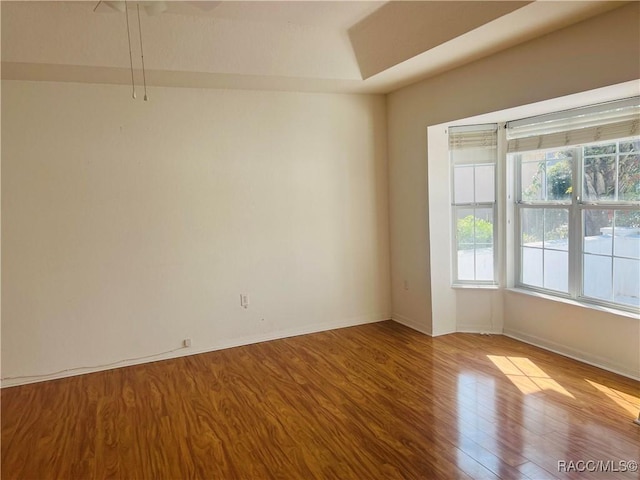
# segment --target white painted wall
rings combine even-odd
[[[640,5],[635,2],[612,11],[392,93],[387,100],[388,115],[392,282],[393,319],[433,334],[445,333],[452,328],[471,330],[468,308],[459,312],[457,306],[476,302],[474,327],[482,331],[497,300],[480,302],[479,297],[497,295],[493,290],[453,291],[450,287],[450,231],[443,227],[449,224],[450,207],[447,156],[433,157],[427,141],[427,127],[507,109],[638,79],[640,68],[640,26],[637,21]],[[640,323],[637,319],[609,313],[585,314],[585,308],[573,305],[560,306],[557,302],[544,299],[532,304],[527,297],[522,295],[503,302],[504,331],[517,331],[550,342],[560,339],[557,349],[566,353],[590,352],[595,341],[603,342],[593,354],[628,374],[640,376],[640,355],[630,355],[631,351],[640,352]],[[589,316],[585,332],[579,335],[557,335],[565,328],[567,316],[571,318],[571,328],[575,328],[584,316]],[[547,315],[543,329],[539,329],[538,316]],[[606,337],[599,336],[603,328],[608,330]],[[439,236],[434,231],[447,233]]]
[[[261,340],[390,318],[388,195],[385,100],[380,96],[154,88],[149,102],[131,100],[129,87],[62,83],[2,81],[2,378],[42,374],[80,367],[92,367],[180,348],[183,338],[191,337],[194,347],[159,356],[168,357]],[[249,309],[240,308],[239,293],[250,294]],[[34,379],[5,380],[4,386]]]
[[[504,307],[507,315],[504,330],[506,335],[607,369],[628,376],[640,379],[640,320],[622,315],[612,314],[607,309],[589,308],[569,302],[559,302],[547,299],[541,295],[533,295],[516,291],[504,291]]]

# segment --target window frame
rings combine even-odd
[[[588,304],[592,304],[637,314],[640,307],[586,295],[584,291],[584,268],[585,256],[584,241],[585,235],[584,213],[589,210],[639,211],[640,201],[631,201],[609,200],[593,201],[584,199],[584,149],[590,146],[616,143],[616,171],[617,173],[620,154],[620,143],[640,137],[636,136],[582,144],[531,151],[544,152],[570,149],[573,153],[572,176],[572,190],[570,201],[522,201],[522,152],[506,153],[507,163],[512,164],[514,192],[513,207],[514,224],[512,229],[514,237],[512,257],[514,262],[514,287]],[[568,209],[568,253],[567,292],[527,284],[523,282],[522,247],[522,212],[527,209],[539,209],[543,211],[547,208],[553,209],[564,208]],[[613,266],[614,258],[626,258],[615,255],[614,244],[615,240],[614,236],[610,255],[600,255],[610,258]],[[616,174],[616,197],[618,194],[617,188],[618,179]],[[544,259],[543,261],[543,286],[544,284]],[[544,229],[542,242],[544,251]],[[612,283],[614,278],[612,269]]]
[[[575,268],[576,263],[575,246],[576,240],[575,207],[577,200],[576,189],[572,188],[572,193],[569,201],[522,201],[522,151],[514,154],[506,154],[506,161],[515,163],[513,170],[514,176],[514,232],[514,282],[516,287],[562,298],[569,299],[575,299],[575,276],[571,273]],[[546,209],[566,209],[568,213],[568,231],[567,260],[568,264],[567,273],[567,292],[527,284],[523,282],[522,247],[522,211],[527,210],[541,210],[544,216]],[[577,147],[561,149],[573,151],[572,180],[572,187],[576,184],[576,165],[581,163],[581,157]],[[534,151],[538,152],[544,152],[561,150],[559,148]],[[543,229],[542,248],[543,254],[545,249],[544,228]],[[542,282],[544,286],[544,256],[543,256],[543,265]]]
[[[465,125],[464,128],[472,132],[474,128],[480,131],[495,128],[496,141],[495,152],[495,157],[492,162],[464,163],[459,164],[454,161],[452,148],[449,148],[450,208],[451,216],[451,260],[451,287],[499,287],[499,273],[500,263],[498,254],[499,250],[499,194],[501,146],[500,137],[501,126],[495,122],[488,124]],[[474,279],[460,279],[458,267],[458,210],[473,209],[475,218],[475,209],[490,209],[492,213],[492,254],[493,280],[477,280],[477,267],[475,225],[474,220]],[[489,165],[493,166],[493,202],[475,202],[475,184],[476,166]],[[474,202],[456,202],[455,173],[456,167],[473,167]],[[449,127],[447,133],[451,136],[451,129],[456,127]]]

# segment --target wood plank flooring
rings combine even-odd
[[[558,471],[558,461],[575,462],[575,470],[595,465],[578,461],[612,461],[608,470],[622,470],[617,461],[640,460],[640,427],[631,422],[640,412],[640,383],[501,336],[458,334],[432,338],[390,321],[286,339],[64,379],[3,389],[1,393],[2,479],[189,479],[440,479],[639,478],[638,473],[627,471],[592,472]]]

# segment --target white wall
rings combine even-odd
[[[176,349],[189,336],[194,347],[166,354],[162,358],[301,333],[390,318],[388,215],[385,100],[380,96],[154,88],[149,102],[131,100],[129,87],[62,83],[2,81],[2,374],[5,386],[34,379],[9,379],[82,367],[92,367]],[[249,309],[240,308],[239,293],[250,294]]]
[[[390,94],[387,102],[388,116],[393,319],[430,333],[445,333],[452,328],[470,330],[468,308],[458,314],[456,306],[476,303],[477,330],[484,329],[497,300],[480,302],[478,297],[483,295],[495,297],[495,291],[453,291],[450,287],[450,234],[434,237],[433,230],[443,231],[448,228],[450,206],[447,156],[430,157],[431,145],[427,145],[427,127],[637,79],[640,72],[640,26],[637,21],[640,4],[633,3],[612,11]],[[610,329],[596,355],[630,375],[640,376],[640,355],[633,358],[629,351],[640,351],[640,321],[627,316],[605,313],[592,316],[585,335],[563,335],[559,343],[567,352],[588,352],[602,328]],[[587,315],[583,307],[572,305],[559,307],[557,301],[541,300],[547,306],[537,312],[549,316],[543,331],[539,330],[527,296],[521,295],[503,303],[504,330],[516,330],[550,341],[557,338],[556,331],[567,316],[577,320]]]

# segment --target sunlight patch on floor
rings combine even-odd
[[[534,363],[530,359],[523,357],[514,357],[487,355],[490,361],[525,395],[550,390],[575,399],[575,397],[554,380]]]
[[[584,380],[598,390],[629,412],[635,418],[640,412],[640,398],[634,396],[592,381],[587,379]]]

